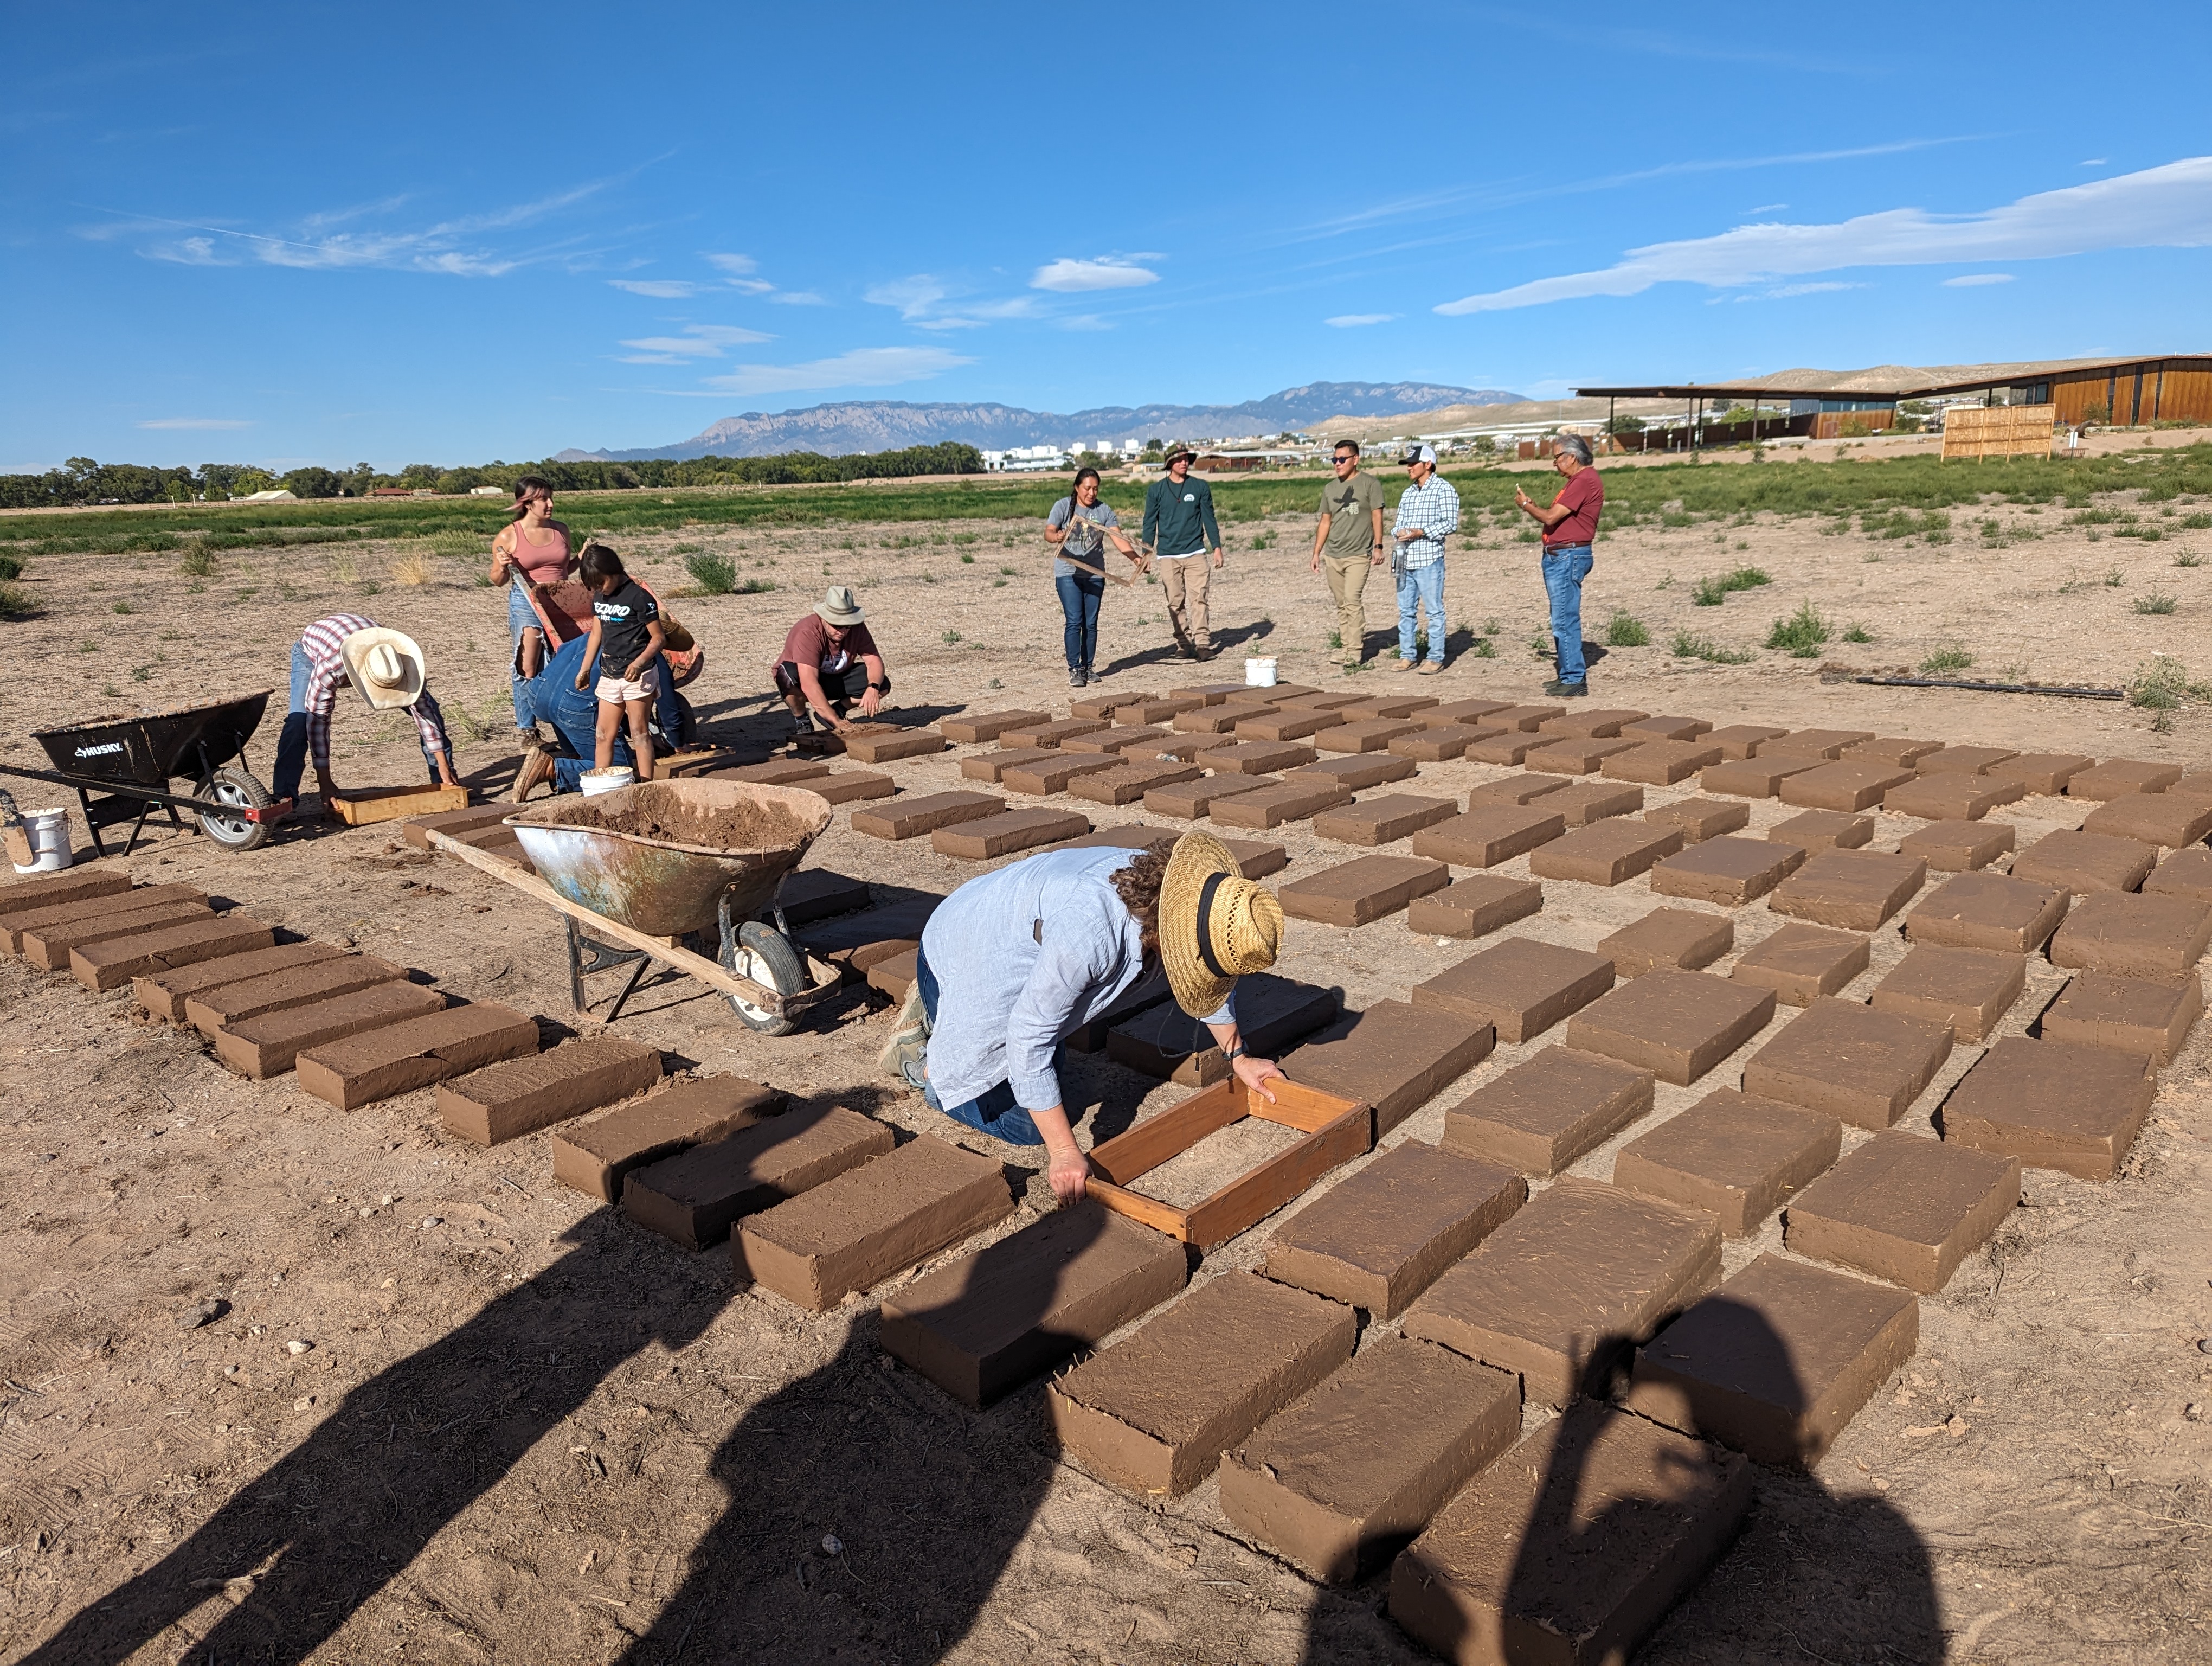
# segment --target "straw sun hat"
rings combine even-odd
[[[422,695],[424,685],[424,655],[414,640],[399,631],[378,626],[355,632],[343,640],[339,650],[349,681],[375,710],[411,706]]]
[[[1176,1002],[1186,1013],[1202,1019],[1218,1010],[1238,976],[1267,970],[1277,959],[1284,924],[1283,910],[1273,894],[1241,875],[1238,865],[1224,845],[1210,834],[1194,830],[1181,836],[1172,849],[1159,893],[1158,930],[1163,961]]]

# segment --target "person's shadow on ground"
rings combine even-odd
[[[198,1609],[227,1584],[242,1597],[176,1659],[197,1666],[243,1661],[292,1666],[319,1650],[617,1371],[654,1341],[678,1350],[704,1334],[732,1293],[726,1250],[710,1250],[685,1274],[669,1265],[675,1251],[605,1210],[580,1224],[562,1259],[494,1299],[473,1317],[350,1392],[313,1434],[251,1481],[168,1555],[81,1609],[23,1659],[31,1666],[120,1663]],[[825,1654],[933,1658],[967,1634],[1046,1493],[1051,1458],[958,1408],[925,1383],[884,1370],[874,1313],[863,1311],[834,1359],[748,1409],[716,1452],[710,1469],[728,1505],[691,1554],[687,1581],[629,1657],[637,1662],[821,1658]]]
[[[1941,1666],[1948,1653],[1929,1553],[1914,1527],[1882,1498],[1833,1494],[1808,1468],[1753,1465],[1753,1499],[1735,1543],[1640,1645],[1635,1632],[1610,1640],[1642,1666],[1711,1666],[1820,1660],[1899,1666]],[[1690,1474],[1662,1474],[1650,1487],[1624,1487],[1618,1473],[1587,1479],[1593,1450],[1589,1423],[1570,1411],[1558,1432],[1527,1518],[1498,1525],[1520,1536],[1502,1588],[1503,1626],[1493,1618],[1442,1641],[1443,1657],[1494,1660],[1504,1666],[1546,1666],[1571,1657],[1571,1640],[1625,1593],[1624,1569],[1646,1560],[1668,1533],[1666,1493],[1695,1483]],[[1717,1297],[1700,1305],[1729,1309],[1731,1379],[1803,1404],[1807,1396],[1786,1345],[1754,1309]],[[1352,1604],[1324,1596],[1310,1613],[1305,1663],[1329,1666],[1372,1657]],[[1633,1358],[1628,1338],[1607,1337],[1589,1356],[1598,1361]],[[1514,1462],[1511,1451],[1492,1460],[1492,1466]],[[1388,1569],[1370,1582],[1387,1590]]]

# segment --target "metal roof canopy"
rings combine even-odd
[[[1788,371],[1761,378],[1703,384],[1577,387],[1580,397],[1620,398],[1905,398],[2001,386],[2065,374],[2120,369],[2142,365],[2212,362],[2212,354],[2142,354],[2124,356],[1929,367],[1888,366],[1856,372]]]

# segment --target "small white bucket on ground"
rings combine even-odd
[[[583,795],[591,796],[620,790],[635,784],[635,776],[634,769],[626,766],[613,766],[603,770],[590,770],[582,773],[579,779]]]
[[[16,873],[28,873],[64,870],[72,866],[73,860],[67,810],[62,809],[23,812],[24,831],[32,847],[34,860],[28,865],[13,864]]]
[[[1270,687],[1277,685],[1277,659],[1273,657],[1248,657],[1245,660],[1245,679],[1247,686]]]

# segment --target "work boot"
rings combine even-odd
[[[516,777],[509,792],[508,801],[516,804],[526,802],[535,787],[551,778],[555,772],[555,757],[550,750],[539,744],[533,744],[524,752]]]
[[[1200,660],[1210,660],[1214,654],[1214,650],[1209,636],[1197,638],[1194,644],[1195,656]]]
[[[1394,672],[1403,673],[1415,670],[1418,661],[1401,656],[1393,667]]]
[[[1569,683],[1553,680],[1545,684],[1542,692],[1547,696],[1554,698],[1586,696],[1589,691],[1586,682]]]
[[[1431,660],[1424,661],[1419,667],[1419,674],[1439,674],[1445,669],[1443,662]]]
[[[931,1032],[918,980],[909,985],[890,1039],[879,1056],[879,1068],[894,1079],[915,1085],[918,1080],[927,1045]]]

